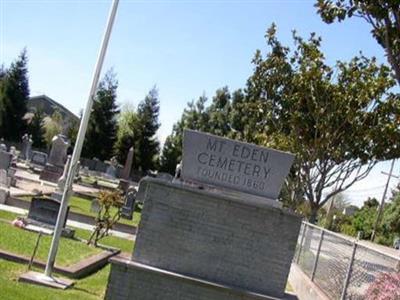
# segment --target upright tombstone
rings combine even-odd
[[[121,210],[121,217],[125,219],[131,220],[133,217],[134,210],[135,208],[136,190],[133,186],[130,186],[127,191],[124,204]]]
[[[58,181],[56,190],[52,193],[51,198],[55,200],[60,202],[62,199],[63,194],[66,181],[68,172],[70,165],[71,160],[71,156],[69,155],[65,164],[63,173],[61,177],[60,177]]]
[[[41,168],[45,167],[47,163],[48,157],[47,153],[36,151],[32,151],[31,159],[30,162],[31,168]]]
[[[115,179],[117,174],[117,169],[118,163],[115,157],[112,157],[108,166],[106,170],[106,175],[113,179]]]
[[[142,197],[144,204],[133,253],[131,259],[117,257],[111,260],[111,270],[105,299],[132,299],[143,300],[158,299],[225,300],[286,299],[285,289],[301,223],[300,217],[283,209],[276,201],[282,184],[289,171],[294,158],[291,154],[222,138],[207,134],[187,130],[184,134],[183,157],[181,180],[176,179],[146,178],[141,181],[137,198]]]
[[[129,150],[125,163],[122,173],[122,179],[127,180],[129,180],[132,167],[134,155],[134,147],[132,146]]]
[[[50,153],[45,167],[43,171],[42,171],[40,175],[40,179],[52,182],[57,183],[63,173],[64,167],[67,157],[67,151],[69,146],[69,142],[67,138],[63,135],[60,134],[53,137],[52,142]]]
[[[7,151],[7,147],[3,138],[1,138],[0,143],[0,151],[8,152]]]
[[[29,134],[24,134],[24,135],[22,138],[22,149],[20,153],[20,158],[23,160],[30,160],[32,152],[32,146],[33,142],[31,136],[27,135]]]
[[[8,170],[10,168],[12,161],[13,157],[11,153],[3,151],[0,151],[0,169]]]
[[[60,134],[53,137],[52,142],[51,148],[48,160],[48,163],[55,166],[63,167],[66,161],[67,157],[67,151],[69,146],[69,142],[67,138],[63,135]]]

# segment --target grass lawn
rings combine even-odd
[[[4,222],[0,222],[0,249],[23,255],[29,257],[31,256],[35,245],[38,234],[17,228]],[[56,263],[61,266],[67,266],[87,257],[98,253],[102,251],[101,249],[86,245],[85,243],[75,240],[65,238],[61,238],[60,243],[60,247],[57,256]],[[121,249],[121,251],[131,253],[133,250],[133,241],[128,240],[113,236],[109,236],[99,241],[101,244]],[[39,247],[37,251],[36,258],[45,262],[46,260],[51,242],[51,236],[43,235],[40,241]],[[77,228],[75,228],[76,231],[75,236],[79,238],[87,240],[91,233],[90,231]],[[5,220],[14,220],[18,215],[8,212],[0,211],[0,219]]]
[[[103,299],[106,288],[110,266],[108,266],[86,278],[75,281],[75,285],[71,288],[64,291],[42,287],[24,283],[17,282],[19,275],[27,271],[27,266],[25,265],[11,262],[0,259],[0,298],[3,300],[55,300],[61,299],[82,300]]]
[[[91,211],[91,201],[80,197],[72,196],[70,199],[69,205],[70,207],[70,211],[73,212],[83,214],[89,216],[95,217],[98,215],[97,214]],[[129,220],[121,218],[118,222],[119,223],[133,226],[137,227],[140,221],[140,216],[141,216],[140,212],[136,211],[135,210],[132,220]],[[19,199],[26,201],[31,201],[31,197],[19,197]],[[115,209],[111,212],[114,213]]]
[[[27,271],[27,264],[20,264],[0,259],[0,300],[56,300],[61,299],[82,300],[103,299],[106,288],[110,266],[108,266],[85,278],[75,281],[75,286],[65,291],[53,289],[17,282],[19,275]],[[29,256],[31,255],[36,240],[37,234],[13,227],[5,223],[5,219],[9,221],[14,219],[19,215],[0,210],[0,248]],[[99,252],[100,249],[88,246],[84,243],[78,241],[62,238],[60,244],[59,251],[56,260],[56,264],[65,265],[78,260],[83,257]],[[122,251],[132,253],[134,242],[116,237],[110,236],[101,240],[101,244],[118,248]],[[50,236],[42,237],[36,258],[37,257],[45,261],[47,256],[50,242]],[[83,239],[87,239],[90,235],[90,231],[80,229],[76,229],[76,236]]]

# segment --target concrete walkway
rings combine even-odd
[[[23,215],[27,215],[28,214],[28,210],[2,204],[0,204],[0,210],[6,211],[14,213]],[[67,220],[67,225],[73,227],[92,231],[94,227],[94,226],[79,222],[70,220]],[[110,230],[110,235],[134,241],[136,239],[136,235],[134,235],[126,233],[113,230]]]

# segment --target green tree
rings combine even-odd
[[[0,117],[0,136],[4,137],[6,140],[15,141],[19,141],[22,135],[26,132],[27,126],[26,122],[23,118],[27,111],[27,102],[29,98],[29,88],[27,63],[28,61],[26,48],[24,49],[19,56],[17,60],[12,63],[9,69],[5,72],[3,68],[1,72],[0,97],[1,116]]]
[[[119,163],[124,164],[126,160],[129,150],[134,145],[134,157],[136,157],[138,150],[135,146],[135,137],[138,133],[138,129],[139,123],[137,114],[134,108],[128,105],[123,106],[118,118],[117,127],[117,136],[116,141],[114,145],[114,153],[116,156]],[[137,169],[137,164],[136,166],[133,161],[133,167]]]
[[[182,157],[182,146],[184,129],[191,129],[206,132],[210,132],[210,110],[206,108],[207,97],[203,95],[196,101],[192,101],[188,103],[186,108],[185,108],[180,120],[174,124],[172,132],[167,138],[160,157],[160,171],[167,172],[174,175],[176,166],[180,161]]]
[[[99,84],[92,110],[82,152],[82,156],[89,158],[93,158],[95,157],[101,160],[110,159],[113,155],[113,146],[116,139],[117,127],[117,115],[119,112],[118,107],[116,103],[118,82],[117,82],[115,74],[111,68],[105,75]],[[100,142],[101,147],[98,146]]]
[[[134,147],[135,151],[134,163],[142,171],[156,170],[157,168],[159,149],[159,142],[156,136],[156,133],[160,126],[159,119],[159,111],[160,107],[157,89],[154,87],[149,91],[144,100],[139,103],[137,111],[138,124]]]
[[[400,106],[399,95],[388,92],[395,84],[389,69],[382,65],[377,65],[374,58],[370,59],[363,56],[353,58],[350,62],[338,61],[334,67],[326,65],[324,55],[321,50],[321,39],[312,34],[307,41],[294,34],[295,50],[291,51],[280,43],[276,36],[276,28],[274,24],[266,33],[267,44],[272,48],[265,57],[257,50],[253,62],[255,67],[254,74],[248,79],[246,102],[245,106],[248,110],[246,114],[253,113],[252,127],[254,142],[295,153],[296,159],[289,176],[285,183],[283,195],[287,196],[286,202],[294,201],[303,195],[310,203],[311,212],[310,221],[315,222],[319,208],[335,195],[345,190],[358,181],[366,177],[371,169],[378,161],[398,157],[400,153],[396,145],[400,135]]]
[[[341,22],[347,18],[357,17],[362,19],[368,23],[372,28],[371,33],[378,43],[386,52],[388,61],[392,67],[399,85],[400,85],[400,1],[396,0],[382,0],[378,1],[364,0],[341,0],[337,1],[327,0],[317,0],[316,6],[324,22],[329,24],[335,21]]]
[[[34,113],[30,123],[28,125],[28,131],[31,136],[32,134],[32,138],[33,144],[32,146],[40,149],[46,148],[46,144],[45,135],[46,131],[44,125],[44,113],[40,110],[39,110]]]
[[[53,113],[51,117],[47,118],[46,119],[44,126],[45,130],[45,140],[48,148],[49,146],[50,148],[53,137],[57,135],[62,133],[63,125],[62,115],[57,108]]]
[[[384,212],[383,221],[383,226],[388,234],[389,235],[400,237],[400,183],[393,192],[393,194],[387,207]]]

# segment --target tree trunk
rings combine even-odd
[[[318,220],[317,219],[319,207],[318,205],[312,202],[310,202],[310,207],[311,211],[309,219],[309,222],[313,224],[316,224]]]

